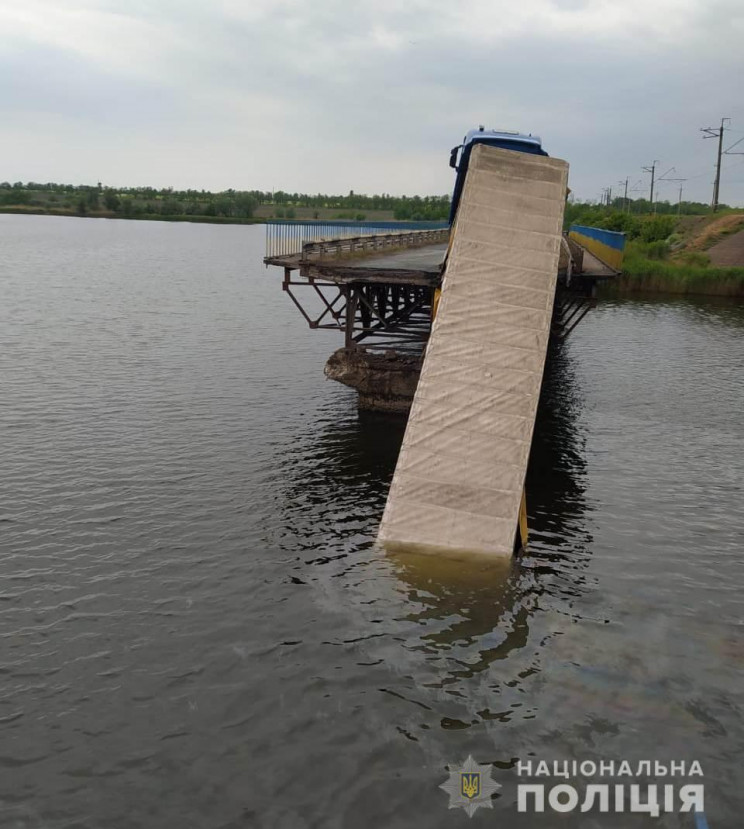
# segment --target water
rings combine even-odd
[[[692,827],[692,816],[516,815],[517,760],[700,760],[710,829],[739,826],[742,807],[742,531],[744,306],[734,304],[671,300],[605,302],[585,319],[566,344],[551,354],[530,474],[531,552],[503,566],[384,556],[373,544],[403,429],[399,421],[357,416],[353,392],[324,380],[321,366],[341,337],[309,330],[279,286],[280,276],[260,265],[264,228],[0,216],[0,430],[0,826],[63,829],[300,827],[613,826]],[[492,812],[450,812],[439,785],[468,754],[491,764],[502,789]]]

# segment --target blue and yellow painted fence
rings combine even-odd
[[[569,237],[581,245],[607,265],[617,271],[621,271],[624,256],[625,240],[625,234],[598,228],[575,225],[571,225],[569,232]]]

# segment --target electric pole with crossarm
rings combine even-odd
[[[628,193],[629,177],[626,177],[625,181],[618,182],[620,185],[624,184],[623,210],[623,212],[627,212],[629,207],[628,204]]]
[[[719,204],[720,181],[721,175],[721,162],[723,151],[723,139],[725,128],[725,122],[732,120],[729,118],[722,118],[720,128],[701,128],[701,132],[705,133],[702,138],[718,138],[718,147],[716,169],[716,174],[711,205],[712,212],[716,212]]]
[[[649,201],[651,206],[653,205],[654,193],[655,173],[656,167],[659,163],[659,160],[654,160],[653,164],[649,167],[643,167],[642,169],[643,171],[651,173],[650,194]]]

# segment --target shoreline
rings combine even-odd
[[[647,273],[624,273],[612,282],[599,288],[599,298],[623,295],[647,294],[685,296],[712,296],[744,299],[744,268],[717,268],[676,266],[665,262],[662,266],[664,273],[660,273],[659,263],[654,262]],[[134,216],[123,216],[112,211],[94,211],[82,213],[62,209],[33,207],[23,208],[0,206],[0,215],[41,215],[48,216],[133,221],[186,222],[202,224],[220,224],[243,225],[266,224],[268,220],[262,217],[229,217],[179,214],[170,216],[158,214],[145,214]]]
[[[111,211],[87,211],[83,213],[57,208],[43,208],[37,207],[23,208],[0,206],[0,214],[25,215],[41,215],[78,218],[107,219],[134,221],[186,222],[212,224],[266,224],[268,219],[260,217],[231,217],[200,215],[177,214],[173,215],[151,214],[147,213],[138,215],[127,216]]]
[[[706,265],[693,265],[666,260],[633,259],[619,277],[599,288],[602,295],[610,295],[644,293],[665,293],[678,296],[684,295],[729,297],[740,298],[744,297],[744,267],[713,267]]]
[[[620,296],[648,294],[674,296],[705,296],[736,299],[744,299],[744,277],[730,277],[711,275],[702,279],[709,284],[702,284],[697,280],[686,281],[652,274],[642,275],[623,274],[611,283],[600,286],[598,296],[601,299]]]

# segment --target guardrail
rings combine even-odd
[[[568,258],[566,265],[567,270],[580,273],[583,269],[583,258],[584,250],[575,240],[564,234],[562,238],[566,246]],[[562,258],[561,263],[562,266]]]
[[[577,225],[571,225],[569,232],[569,239],[580,244],[607,266],[617,271],[622,269],[626,239],[625,234],[604,229]]]
[[[266,225],[266,257],[300,255],[303,245],[309,242],[315,242],[357,238],[373,235],[387,235],[394,233],[418,230],[439,230],[448,228],[447,222],[357,222],[333,221],[285,221],[269,220]]]
[[[390,249],[414,247],[447,242],[449,235],[449,227],[435,230],[422,230],[351,237],[344,239],[336,239],[311,242],[307,242],[302,245],[302,260],[321,260],[327,257],[336,257]]]

